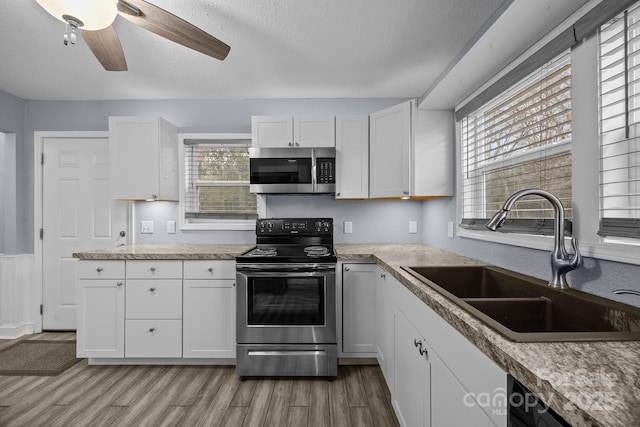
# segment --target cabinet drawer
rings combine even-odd
[[[125,330],[125,357],[182,357],[182,324],[181,320],[127,320]]]
[[[126,319],[182,319],[182,280],[166,280],[127,280],[126,285]]]
[[[78,263],[78,278],[85,279],[124,279],[125,273],[125,262],[118,260],[80,260]]]
[[[201,260],[196,261],[184,261],[184,279],[235,279],[235,261],[215,260]]]
[[[182,261],[176,260],[137,260],[135,261],[127,261],[126,266],[126,275],[127,279],[131,278],[136,279],[161,279],[182,279]]]

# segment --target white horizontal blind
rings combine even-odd
[[[601,218],[599,234],[605,236],[635,237],[640,239],[640,6],[636,4],[600,28],[600,65],[600,97],[601,157],[600,214]]]
[[[571,76],[570,51],[567,50],[490,102],[464,117],[461,124],[462,147],[461,152],[463,227],[475,228],[501,208],[507,198],[516,191],[527,188],[540,188],[552,192],[563,202],[567,218],[571,218]],[[508,216],[513,224],[516,219],[553,218],[552,205],[540,198],[526,198],[517,204]],[[551,230],[552,221],[546,221],[548,227],[536,226],[529,231],[544,233],[543,228]],[[520,226],[517,231],[524,231]]]
[[[232,141],[220,141],[216,143],[185,141],[184,148],[185,174],[185,218],[197,218],[248,219],[257,218],[256,195],[249,192],[249,164],[248,143],[240,143]]]

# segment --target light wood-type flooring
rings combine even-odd
[[[398,425],[390,403],[390,395],[378,366],[340,366],[337,378],[331,382],[321,378],[271,378],[249,379],[243,382],[236,376],[234,367],[194,366],[89,366],[85,359],[58,376],[0,376],[0,426],[249,426],[320,426],[333,427],[344,426],[389,427]],[[74,333],[45,333],[28,336],[22,339],[75,339]],[[12,340],[0,340],[0,349],[11,344]]]

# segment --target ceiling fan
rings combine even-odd
[[[230,46],[195,26],[161,8],[142,0],[36,0],[45,10],[58,19],[67,24],[67,30],[64,40],[65,44],[75,44],[76,30],[81,29],[84,40],[98,60],[107,71],[124,71],[128,69],[122,46],[112,24],[118,15],[145,29],[184,46],[223,61],[230,50]]]

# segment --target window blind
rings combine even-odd
[[[508,197],[516,191],[526,188],[540,188],[552,192],[563,202],[567,219],[572,217],[571,202],[571,74],[570,51],[567,50],[482,107],[462,118],[461,124],[462,218],[461,226],[465,228],[483,228],[488,218],[501,208]],[[527,232],[541,234],[551,234],[553,229],[553,207],[542,198],[526,198],[516,204],[501,231]]]
[[[636,4],[601,27],[599,35],[600,101],[600,228],[598,234],[605,236],[629,237],[640,238],[640,5]]]
[[[249,159],[248,148],[250,144],[233,141],[218,141],[214,143],[195,141],[185,141],[184,148],[185,174],[185,218],[251,219],[257,218],[256,195],[249,193]]]

